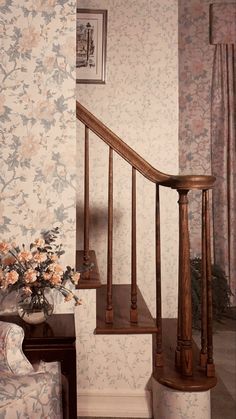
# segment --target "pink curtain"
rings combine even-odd
[[[234,295],[232,299],[232,304],[236,306],[236,55],[235,57],[236,50],[235,46],[236,42],[236,3],[223,4],[219,3],[211,5],[211,43],[215,45],[215,49],[213,69],[212,90],[211,136],[212,158],[212,172],[216,177],[216,182],[213,194],[213,220],[214,260],[219,266],[223,268],[228,277],[231,290]]]

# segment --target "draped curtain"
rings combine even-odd
[[[211,43],[215,45],[212,84],[211,111],[211,141],[212,163],[212,172],[216,177],[216,182],[213,194],[213,219],[214,261],[226,272],[231,290],[234,294],[232,298],[232,304],[236,306],[236,59],[235,55],[236,51],[236,3],[220,3],[211,5]]]

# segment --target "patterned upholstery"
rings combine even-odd
[[[14,324],[0,321],[0,418],[9,419],[46,419],[44,418],[58,419],[62,419],[61,398],[61,376],[59,364],[56,362],[48,363],[40,362],[37,372],[24,355],[22,351],[22,341],[24,337],[24,333],[22,328]]]
[[[19,375],[23,375],[34,372],[34,368],[33,367],[22,352],[22,344],[24,337],[24,333],[23,329],[19,326],[10,323],[4,322],[0,322],[0,372],[9,372],[13,374]]]

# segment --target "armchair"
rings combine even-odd
[[[24,336],[24,332],[22,328],[15,324],[0,321],[0,418],[9,419],[43,419],[47,418],[56,419],[62,419],[61,392],[61,381],[60,364],[56,362],[46,363],[41,361],[37,368],[32,366],[22,351],[22,343]]]

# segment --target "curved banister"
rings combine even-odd
[[[160,172],[151,165],[108,128],[83,106],[77,101],[76,104],[76,114],[78,119],[109,146],[144,176],[151,181],[157,184],[175,189],[212,189],[215,180],[214,176],[200,175],[171,175]]]
[[[216,384],[215,371],[213,357],[212,334],[212,301],[211,278],[211,248],[209,191],[213,186],[215,180],[214,176],[194,175],[171,175],[160,172],[152,166],[78,102],[76,106],[77,118],[85,125],[84,167],[85,171],[84,204],[85,221],[84,236],[84,259],[86,263],[89,253],[88,246],[89,192],[89,134],[90,130],[107,144],[109,148],[108,187],[108,217],[107,276],[107,282],[105,322],[109,329],[116,328],[116,310],[113,311],[113,280],[112,276],[113,256],[112,248],[113,244],[113,150],[117,153],[132,166],[131,211],[131,269],[130,324],[137,327],[139,323],[139,314],[137,296],[137,278],[136,237],[136,170],[149,180],[156,184],[155,240],[156,288],[156,338],[155,363],[157,378],[159,382],[177,390],[192,391],[196,390],[201,391],[208,390]],[[164,339],[162,345],[161,257],[160,212],[159,185],[178,190],[179,218],[179,258],[178,293],[178,314],[176,336],[175,364],[169,370],[164,367]],[[188,192],[193,189],[202,190],[202,255],[201,302],[202,315],[201,324],[201,347],[199,351],[199,364],[194,355],[194,349],[192,333],[192,292],[190,262],[190,241],[188,221],[189,213]]]

